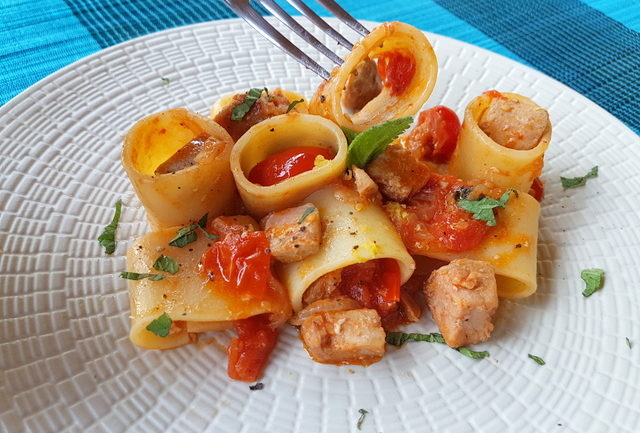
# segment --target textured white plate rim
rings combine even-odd
[[[170,33],[177,32],[175,33],[186,32],[195,29],[199,30],[205,27],[211,27],[213,32],[215,27],[225,25],[229,23],[243,25],[245,24],[238,18],[233,20],[224,20],[198,24],[163,31],[148,35],[118,44],[114,46],[98,52],[79,60],[55,73],[43,79],[29,88],[0,108],[0,119],[10,118],[11,110],[23,102],[29,99],[29,95],[44,88],[51,83],[57,80],[62,80],[67,73],[77,70],[76,68],[90,64],[94,60],[99,60],[104,56],[108,56],[118,51],[141,42],[149,42],[153,43],[155,37],[159,39]],[[593,114],[595,113],[599,118],[603,118],[605,123],[611,124],[611,128],[615,130],[622,137],[636,142],[638,138],[634,133],[611,115],[591,101],[588,100],[569,88],[539,72],[533,70],[514,61],[486,50],[458,41],[448,38],[436,35],[430,35],[435,39],[457,44],[467,50],[480,52],[482,56],[490,58],[498,58],[503,63],[509,64],[518,69],[525,70],[528,74],[548,83],[552,83],[564,93],[571,96],[569,99],[573,99],[578,101],[586,112]],[[631,392],[631,397],[627,396],[628,400],[625,400],[624,406],[627,408],[625,415],[627,419],[631,416],[635,416],[636,421],[640,419],[640,414],[637,409],[639,405],[633,406],[633,402],[640,399],[640,390],[632,385],[634,377],[638,377],[637,369],[628,373],[637,375],[635,376],[628,376],[627,380],[623,382],[628,392]],[[568,431],[578,431],[582,425],[585,430],[594,431],[602,431],[602,413],[598,411],[598,416],[594,419],[589,419],[586,415],[579,419],[569,418],[569,421],[573,421],[577,425],[573,426],[576,430],[569,429]],[[422,409],[411,407],[403,407],[403,413],[398,415],[403,426],[410,426],[411,431],[422,431],[424,425],[411,425],[411,418],[413,412]],[[324,408],[321,412],[324,416],[320,419],[323,424],[323,431],[334,431],[332,427],[337,427],[331,424],[327,428],[327,417],[335,416],[333,404],[333,400],[323,400],[325,404]],[[381,413],[375,411],[369,415],[369,419],[365,427],[369,427],[378,426],[381,422],[383,426],[388,424],[392,414]],[[453,393],[450,398],[446,395],[438,394],[438,398],[441,399],[444,408],[448,410],[460,410],[464,418],[464,409],[456,407],[456,397]],[[323,379],[322,382],[324,384],[326,392],[334,386],[338,389],[341,382],[335,382],[336,378],[346,381],[344,372],[347,371],[343,368],[337,376],[329,376],[328,379]],[[358,403],[347,399],[351,406],[349,414],[340,417],[348,420],[350,429],[354,430],[355,419],[357,419],[357,415],[353,409],[353,405]],[[506,413],[515,410],[512,402],[507,401],[497,396],[495,397],[497,408],[507,408]],[[360,383],[360,385],[366,385],[358,375],[353,375],[353,379],[349,384],[348,388],[349,394],[355,394],[358,389],[354,387],[354,383]],[[437,385],[437,378],[430,378],[431,382],[420,383],[416,385],[423,393],[427,393],[431,389],[429,386]],[[394,367],[403,366],[404,359],[398,357],[394,357],[392,353],[385,359]],[[526,424],[522,424],[518,431],[532,430],[537,429],[534,427],[535,419],[527,419]],[[502,422],[499,418],[496,422],[485,424],[486,431],[496,431],[495,426],[510,419],[508,414]],[[451,424],[447,424],[444,430],[449,431],[465,431],[464,426],[452,422]],[[430,424],[437,425],[438,411],[437,406],[432,415],[426,418]],[[377,384],[372,388],[372,392],[379,392],[382,390],[393,392],[393,388],[385,388],[383,385]],[[462,364],[474,371],[482,372],[482,364]],[[636,320],[631,323],[636,327],[632,328],[635,338],[640,337],[640,327]],[[97,403],[92,399],[96,396],[88,396],[93,398],[86,403],[89,410],[97,410]],[[626,352],[622,352],[623,356],[621,359],[617,352],[615,357],[606,359],[612,362],[617,362],[621,360],[626,361]],[[578,359],[574,369],[575,373],[582,377],[581,366],[584,364]],[[376,374],[384,373],[384,371],[380,371],[381,365],[370,366],[369,372]],[[637,149],[629,149],[629,151],[634,157],[636,161],[640,160],[640,156]],[[607,319],[607,311],[596,310],[595,311],[601,319]],[[228,383],[228,388],[236,391],[240,388],[238,383]],[[233,423],[232,419],[227,418],[224,422],[225,428],[232,428]],[[3,386],[4,376],[0,374],[0,396],[2,396],[4,390]],[[406,372],[410,380],[416,380],[419,376],[416,377],[416,372]],[[429,361],[434,363],[438,367],[438,363],[442,364],[442,357],[437,357]],[[454,359],[449,352],[444,352],[445,360],[449,362]],[[514,381],[518,379],[510,378],[506,375],[498,379],[502,381],[502,385],[506,385],[504,381],[509,379]],[[589,300],[588,308],[596,308],[596,298],[593,300]],[[552,367],[546,370],[534,370],[536,374],[547,374]],[[0,404],[0,422],[3,422],[2,414],[5,409],[4,405]],[[250,421],[245,427],[250,429],[246,431],[261,431],[255,430],[255,426],[251,427]],[[527,361],[522,364],[524,369],[529,369],[532,367],[527,363],[531,361]],[[586,194],[584,190],[577,190],[575,194],[578,196]],[[638,178],[630,180],[631,185],[638,185]],[[97,431],[106,431],[104,430],[99,430],[100,424],[91,426]],[[471,421],[471,424],[475,426],[475,430],[479,431],[480,427],[473,423],[479,421]],[[531,304],[523,303],[521,308],[530,308]],[[410,383],[404,382],[403,384],[407,389],[411,389]],[[338,394],[331,394],[332,398],[334,397],[340,398],[345,396]],[[402,383],[401,379],[394,378],[394,384]],[[172,424],[173,430],[177,431],[181,427]],[[557,203],[547,203],[551,209]],[[186,349],[180,354],[190,353],[190,349]],[[439,365],[445,371],[449,365]],[[247,398],[253,398],[258,394],[249,394]],[[298,420],[296,425],[299,427],[304,421]],[[636,232],[630,232],[630,237],[637,236]],[[526,397],[524,402],[520,402],[515,406],[526,404]],[[270,380],[278,379],[283,381],[283,377],[275,378],[271,377]],[[610,407],[606,407],[609,413],[614,413]],[[267,416],[272,421],[273,416],[273,412]],[[620,421],[621,422],[626,422],[625,426],[630,422],[633,424],[633,419],[630,421]],[[2,129],[0,127],[0,138],[3,138]],[[552,188],[552,192],[556,195],[557,189]],[[492,359],[490,362],[497,364],[498,361]],[[234,405],[239,402],[234,401],[228,404]],[[410,350],[416,351],[420,349],[413,347]],[[555,173],[558,167],[551,167]],[[479,386],[481,383],[474,385],[470,383],[469,386]],[[637,260],[631,263],[638,266]],[[549,413],[554,414],[553,410],[549,408]],[[601,404],[598,400],[594,400],[594,404],[596,403]],[[393,431],[387,427],[384,431]],[[525,396],[531,391],[524,391]],[[610,404],[610,401],[605,401],[604,404]],[[627,405],[636,409],[630,410]],[[606,181],[606,173],[604,173],[605,178],[601,180]],[[517,427],[517,423],[509,426]],[[339,427],[344,428],[344,424],[340,424]],[[312,366],[315,370],[318,367],[314,365]],[[138,425],[137,428],[145,428],[142,426]],[[572,294],[579,296],[579,292]],[[613,354],[608,353],[607,356],[613,356]],[[600,408],[592,404],[589,406]],[[620,308],[611,311],[617,312]],[[459,363],[462,362],[457,360],[453,362]],[[401,392],[410,392],[405,389]],[[350,379],[349,372],[346,377]],[[617,376],[611,378],[618,380]],[[265,399],[263,395],[258,398]],[[156,402],[153,404],[161,404],[161,402]],[[637,295],[631,299],[637,299]],[[274,395],[277,401],[278,395]],[[278,406],[274,402],[274,408]],[[637,367],[638,363],[632,364]],[[399,397],[405,394],[400,393]],[[272,394],[267,394],[267,398],[271,395]],[[441,356],[441,351],[437,353]],[[285,356],[284,360],[289,360]],[[406,427],[408,432],[410,427]],[[423,406],[426,402],[422,401]],[[624,403],[620,402],[621,407]],[[541,403],[536,401],[537,405]],[[218,431],[216,430],[207,430],[210,431]],[[307,74],[311,74],[307,70]],[[3,202],[3,210],[5,205]],[[598,331],[593,329],[590,331]],[[211,428],[211,424],[207,427]],[[214,424],[213,428],[217,428]],[[604,295],[604,293],[597,295]],[[555,398],[557,396],[551,395]],[[478,416],[476,413],[474,417]],[[4,300],[0,298],[0,301]],[[542,255],[547,255],[547,253]],[[436,380],[434,385],[434,380]]]

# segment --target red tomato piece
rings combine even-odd
[[[481,243],[489,229],[485,221],[472,219],[472,214],[459,207],[455,195],[456,191],[465,185],[453,183],[443,188],[441,184],[437,190],[436,209],[429,230],[433,236],[437,238],[441,245],[452,251],[459,252],[471,250]]]
[[[326,159],[332,159],[329,149],[311,146],[297,146],[272,155],[255,165],[251,170],[249,174],[248,179],[253,183],[265,186],[275,185],[289,178],[308,171],[312,170],[317,156],[322,156]]]
[[[395,310],[400,299],[400,270],[396,260],[392,259],[377,259],[362,263],[354,264],[346,267],[342,270],[339,288],[341,293],[359,302],[363,307],[375,309],[383,316]]]
[[[444,163],[448,161],[456,148],[458,136],[460,131],[460,122],[455,112],[444,106],[437,106],[420,113],[417,126],[414,129],[407,137],[405,141],[406,145],[414,154],[417,158],[430,160],[439,163]]]
[[[535,198],[539,203],[543,200],[545,191],[544,190],[544,185],[542,181],[541,181],[539,177],[535,178],[530,189],[529,194]]]
[[[256,381],[261,375],[269,357],[276,345],[278,336],[278,331],[271,326],[267,315],[262,314],[245,319],[234,321],[234,326],[238,336],[232,340],[228,350],[228,376],[233,379],[250,382]]]
[[[391,95],[396,96],[402,94],[408,87],[414,77],[416,70],[416,63],[414,58],[410,53],[408,56],[396,51],[387,51],[380,54],[377,58],[378,73],[385,87],[391,88]]]
[[[230,284],[232,289],[241,293],[249,293],[259,298],[264,297],[267,291],[267,287],[271,274],[270,265],[272,256],[268,253],[269,243],[264,231],[256,231],[242,233],[238,232],[226,235],[223,240],[217,242],[204,253],[201,261],[204,271],[211,273],[214,279],[219,278]]]

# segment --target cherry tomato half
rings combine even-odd
[[[237,232],[228,234],[221,240],[215,243],[204,253],[201,261],[204,272],[211,272],[214,279],[221,279],[227,283],[231,289],[238,293],[251,294],[258,298],[264,297],[271,274],[270,266],[271,262],[271,256],[267,251],[269,247],[268,239],[263,231],[245,232],[246,233]]]
[[[444,106],[437,106],[419,113],[418,124],[405,140],[406,146],[420,159],[425,159],[440,163],[444,163],[448,161],[456,148],[458,136],[460,131],[460,122],[456,114],[450,109]]]
[[[312,170],[317,156],[321,156],[327,159],[332,159],[329,149],[319,147],[307,146],[297,146],[272,155],[255,165],[251,170],[249,174],[248,179],[253,183],[265,186],[275,185],[289,178],[308,171]]]

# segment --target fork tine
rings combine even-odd
[[[269,40],[296,60],[301,64],[327,81],[330,76],[329,72],[324,69],[317,63],[298,48],[284,36],[279,32],[251,7],[248,2],[245,3],[232,0],[224,0],[227,5],[239,16]]]
[[[261,4],[278,18],[303,39],[318,50],[332,61],[338,65],[341,65],[344,61],[305,29],[284,10],[273,0],[255,0]]]
[[[341,45],[349,50],[353,49],[353,44],[349,42],[346,38],[339,33],[328,24],[300,0],[286,0],[314,24],[334,39]]]
[[[358,21],[345,10],[337,3],[333,0],[315,0],[319,3],[329,11],[335,16],[354,30],[359,33],[363,36],[366,36],[371,32],[366,28]]]

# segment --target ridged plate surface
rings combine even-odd
[[[440,62],[440,78],[427,106],[446,104],[462,115],[466,103],[482,92],[492,88],[525,94],[549,109],[554,128],[543,176],[547,182],[540,229],[538,293],[526,300],[502,303],[492,341],[477,346],[492,353],[489,359],[474,361],[440,344],[415,343],[391,349],[383,361],[367,368],[326,366],[310,361],[291,327],[284,334],[263,377],[264,391],[254,391],[225,377],[226,356],[213,345],[162,352],[137,350],[128,340],[129,310],[126,282],[117,276],[124,269],[126,248],[134,237],[147,231],[144,213],[119,163],[122,138],[134,120],[171,107],[185,107],[204,114],[220,95],[253,87],[284,87],[310,96],[320,80],[288,58],[238,19],[173,29],[121,44],[79,61],[31,87],[0,110],[0,432],[56,432],[355,432],[360,407],[368,411],[362,432],[640,432],[640,229],[637,199],[640,189],[640,139],[617,120],[584,97],[542,74],[488,51],[435,35],[430,35]],[[125,203],[115,255],[106,258],[95,239],[112,217],[114,201],[121,198]],[[599,266],[607,271],[605,289],[585,300],[579,270]],[[596,164],[601,174],[584,187],[563,191],[558,177],[583,175]],[[416,329],[435,331],[435,326],[427,313]],[[547,364],[541,367],[526,357],[530,353],[543,357]],[[342,32],[355,41],[354,33],[339,25]]]

